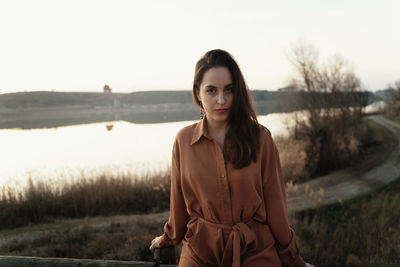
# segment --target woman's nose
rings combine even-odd
[[[225,95],[223,93],[219,93],[218,96],[217,102],[220,104],[224,104],[225,102]]]

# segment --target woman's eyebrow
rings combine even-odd
[[[207,84],[206,87],[216,88],[216,86],[211,84]],[[230,83],[226,85],[223,87],[227,87],[232,86],[232,83]]]
[[[216,86],[212,85],[207,85],[204,87],[211,88],[216,88]],[[228,84],[223,87],[225,88],[229,87],[233,85],[232,83]]]

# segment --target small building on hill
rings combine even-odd
[[[103,92],[106,93],[111,93],[112,89],[111,88],[108,84],[106,84],[103,89]]]

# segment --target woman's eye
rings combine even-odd
[[[215,89],[211,88],[209,88],[209,90],[208,88],[206,92],[211,93],[215,92]]]
[[[229,87],[227,88],[226,89],[227,92],[232,92],[233,90],[233,88],[231,87]]]

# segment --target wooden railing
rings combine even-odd
[[[104,260],[83,259],[61,258],[26,257],[18,256],[0,256],[0,267],[157,267],[155,266],[164,267],[172,267],[177,266],[177,251],[175,247],[170,247],[172,248],[156,249],[154,254],[155,258],[153,262],[137,261],[126,261]]]

